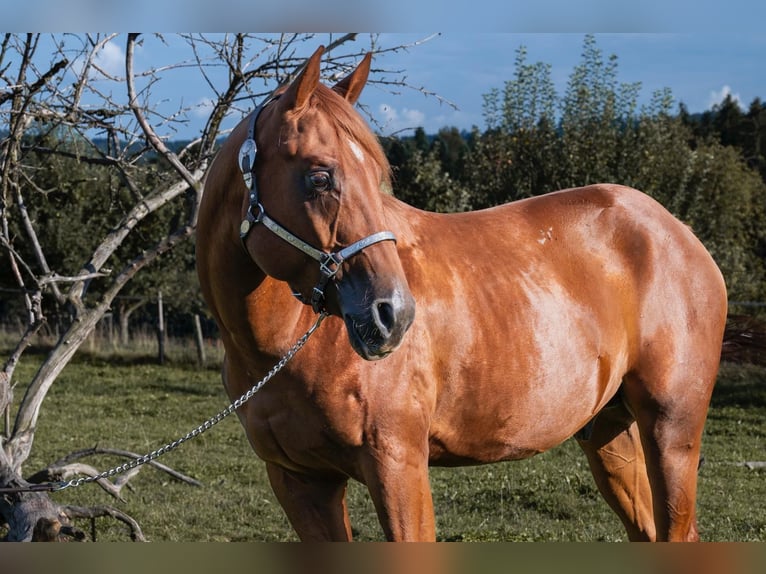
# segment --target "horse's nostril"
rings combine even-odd
[[[395,324],[395,314],[393,305],[387,301],[378,301],[374,306],[374,316],[376,324],[382,335],[389,337],[394,328]]]

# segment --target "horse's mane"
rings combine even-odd
[[[345,136],[355,141],[380,169],[384,179],[382,189],[391,191],[391,169],[388,160],[378,139],[359,114],[345,100],[332,90],[324,85],[320,84],[313,94],[311,104],[333,118],[333,124],[338,132],[338,136]]]

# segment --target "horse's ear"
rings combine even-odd
[[[318,85],[320,76],[320,65],[321,57],[324,51],[324,46],[320,46],[314,53],[305,64],[304,68],[299,75],[285,91],[281,98],[287,105],[287,109],[300,109],[307,103],[310,97]]]
[[[352,105],[356,103],[367,81],[369,75],[371,64],[371,53],[368,52],[353,72],[337,83],[333,89],[347,100]]]

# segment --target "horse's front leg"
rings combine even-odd
[[[294,529],[302,541],[350,541],[352,537],[349,517],[346,502],[347,477],[324,478],[318,478],[293,472],[267,462],[267,472],[273,490]]]
[[[369,451],[363,468],[364,478],[386,537],[390,541],[435,541],[435,519],[429,479],[427,450],[419,448],[408,448],[404,445],[396,445],[389,444],[386,448]]]

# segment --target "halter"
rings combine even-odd
[[[248,196],[249,204],[245,217],[240,226],[240,238],[247,252],[246,238],[256,223],[261,223],[269,230],[319,263],[320,277],[318,284],[312,289],[311,301],[306,301],[302,294],[292,291],[293,295],[304,304],[310,304],[315,313],[325,313],[325,289],[330,280],[334,279],[343,262],[364,249],[379,242],[390,240],[396,242],[396,236],[390,231],[381,231],[368,236],[344,248],[334,252],[327,252],[317,249],[296,236],[267,215],[263,206],[260,202],[254,170],[257,153],[257,146],[255,140],[255,131],[257,119],[264,108],[280,96],[276,95],[268,98],[251,113],[247,137],[239,151],[239,166],[249,192]]]

